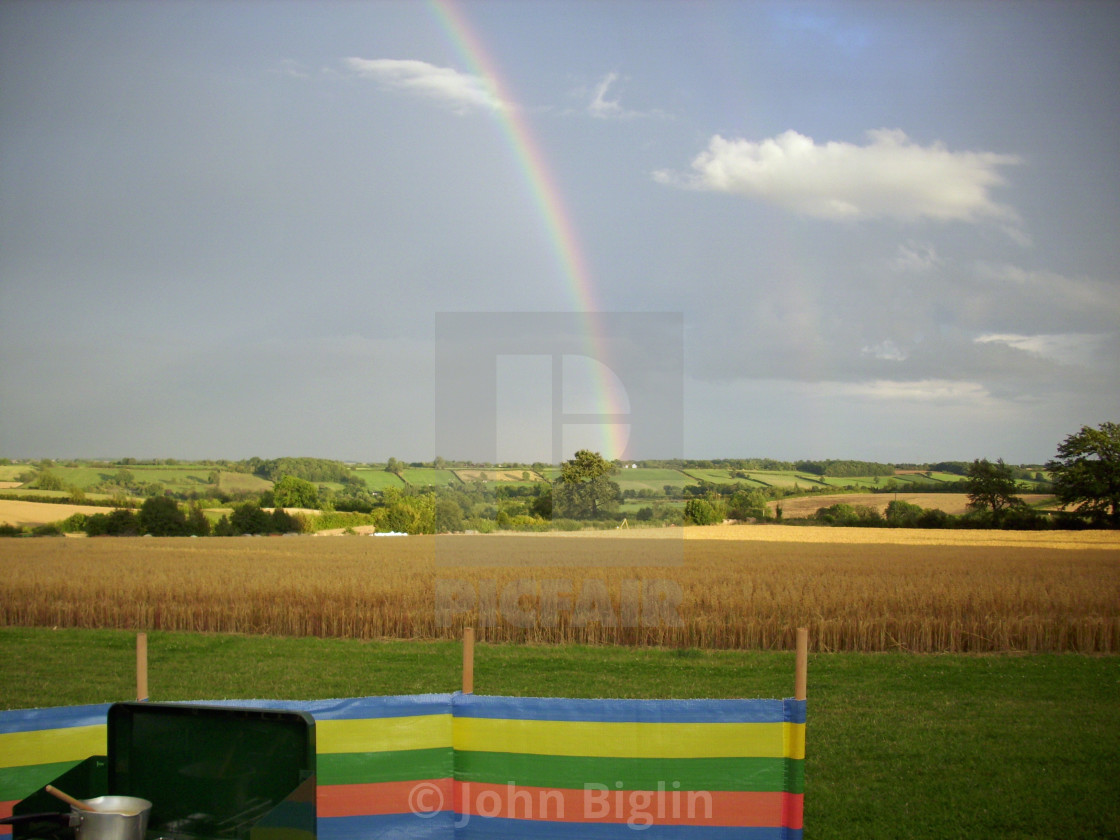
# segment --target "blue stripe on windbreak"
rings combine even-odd
[[[436,714],[451,714],[451,694],[422,694],[407,696],[378,696],[307,701],[277,700],[247,700],[189,701],[184,705],[206,705],[309,712],[316,720],[347,720],[413,716]]]
[[[458,693],[333,699],[310,701],[253,700],[191,701],[190,705],[209,705],[306,711],[321,720],[364,719],[450,713],[453,707],[455,716],[480,718],[605,722],[690,723],[747,722],[781,722],[806,723],[806,700],[731,699],[727,700],[640,700],[501,697]],[[105,724],[110,703],[79,706],[0,711],[0,734]]]
[[[61,729],[80,726],[105,725],[107,721],[107,711],[111,703],[63,707],[0,711],[0,733],[4,734],[48,729]]]
[[[565,698],[533,698],[501,697],[456,693],[453,698],[455,717],[528,720],[599,722],[635,722],[644,723],[805,722],[805,702],[764,699],[688,700],[571,699]],[[800,704],[791,711],[787,703]]]
[[[801,832],[779,827],[731,827],[695,825],[672,825],[630,826],[625,823],[594,823],[542,821],[473,816],[468,819],[457,818],[455,836],[456,840],[640,840],[733,840],[801,840]]]
[[[317,822],[317,840],[373,840],[377,838],[391,838],[395,840],[451,840],[456,837],[452,812],[439,812],[428,818],[422,818],[412,813],[400,814],[321,818]]]
[[[784,699],[787,715],[786,722],[804,724],[807,720],[807,700]]]

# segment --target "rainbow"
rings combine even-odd
[[[516,100],[493,58],[467,20],[459,5],[449,0],[430,0],[429,7],[442,30],[469,71],[484,81],[493,97],[504,105],[493,112],[520,172],[533,205],[552,247],[560,275],[564,279],[573,308],[584,320],[587,339],[586,355],[610,369],[605,331],[598,315],[601,311],[590,269],[560,188],[550,170],[542,147],[533,134],[524,112],[515,105]],[[592,366],[599,415],[625,415],[625,396],[617,391],[599,366]],[[629,428],[625,423],[599,423],[598,451],[609,460],[622,458],[625,454]]]

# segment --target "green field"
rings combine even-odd
[[[403,471],[402,476],[405,482],[417,488],[422,488],[430,486],[437,487],[445,487],[449,485],[461,486],[461,483],[453,471],[444,469],[424,468],[410,468]]]
[[[663,494],[665,485],[670,485],[676,488],[698,484],[696,480],[677,470],[671,469],[645,468],[616,470],[610,477],[623,491],[647,489]]]
[[[0,481],[18,481],[23,474],[32,471],[32,468],[27,465],[16,464],[12,465],[0,465]]]
[[[814,654],[810,656],[806,759],[805,836],[809,840],[985,838],[1120,838],[1120,658],[1067,655],[1000,655]],[[390,642],[154,633],[149,635],[150,695],[156,701],[246,698],[301,699],[455,691],[460,682],[461,647],[455,642]],[[476,649],[475,691],[487,694],[584,697],[784,697],[792,693],[793,654],[786,652],[698,651],[614,647],[481,645]],[[129,699],[133,692],[134,636],[129,632],[0,628],[0,708],[92,703]]]
[[[218,488],[222,491],[230,493],[260,493],[272,488],[272,482],[252,474],[228,471],[220,472]]]
[[[85,490],[102,482],[111,481],[118,472],[125,471],[131,473],[134,481],[146,483],[159,482],[171,489],[190,489],[199,490],[210,485],[209,476],[213,468],[200,466],[161,466],[131,465],[125,466],[110,465],[106,466],[53,466],[48,470],[68,486],[73,485]]]
[[[687,475],[706,482],[725,485],[730,484],[738,484],[750,487],[759,487],[773,484],[772,477],[777,473],[767,473],[737,470],[693,469],[687,469],[682,471]]]
[[[687,476],[693,477],[698,480],[719,484],[727,484],[743,480],[731,477],[731,470],[703,469],[690,469],[681,470]]]
[[[369,468],[359,468],[354,470],[354,473],[364,481],[368,488],[374,491],[380,491],[388,487],[395,487],[400,488],[404,486],[402,479],[392,473],[388,472],[383,469]]]
[[[798,487],[805,489],[819,488],[825,485],[820,476],[815,476],[805,473],[789,471],[752,471],[747,474],[753,479],[769,486],[787,489]]]
[[[866,476],[858,477],[831,477],[821,476],[820,481],[828,486],[840,489],[849,488],[860,490],[871,490],[883,487],[890,478],[886,477],[878,477],[878,483],[875,477]],[[896,482],[905,487],[910,487],[910,482]]]
[[[215,490],[214,485],[210,483],[210,476],[215,471],[219,472],[218,490],[230,493],[259,493],[272,487],[272,482],[251,474],[200,465],[165,466],[159,465],[59,466],[50,467],[49,472],[59,478],[66,487],[74,486],[86,491],[104,482],[112,482],[119,472],[126,471],[132,476],[132,482],[139,484],[160,483],[167,489],[176,492],[202,492]],[[0,477],[1,480],[16,480],[21,473],[36,472],[36,467],[29,465],[3,467],[1,475],[13,475],[10,479]]]

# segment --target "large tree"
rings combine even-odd
[[[1120,424],[1105,421],[1097,429],[1084,425],[1079,432],[1068,436],[1058,448],[1058,458],[1047,463],[1057,497],[1065,505],[1076,504],[1078,512],[1107,518],[1114,527],[1120,527]]]
[[[189,533],[187,518],[174,499],[164,496],[154,496],[145,500],[138,514],[138,521],[141,532],[155,536],[179,536]]]
[[[553,514],[556,518],[593,519],[614,508],[620,496],[619,486],[608,478],[615,466],[599,454],[588,450],[578,450],[572,460],[562,463],[560,476],[553,489]]]
[[[1017,488],[1012,469],[1006,465],[1001,457],[995,464],[985,459],[977,459],[969,466],[965,483],[969,499],[968,507],[974,510],[990,512],[993,520],[999,522],[1009,509],[1023,506],[1023,501],[1016,496]]]
[[[319,508],[319,497],[318,488],[312,482],[290,475],[285,475],[276,482],[273,488],[273,499],[275,506],[287,508]]]
[[[230,523],[234,534],[264,534],[270,532],[272,523],[269,514],[261,509],[255,502],[245,502],[234,507],[230,517]]]

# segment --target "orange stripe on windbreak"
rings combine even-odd
[[[414,813],[431,813],[450,809],[452,801],[452,780],[448,778],[426,780],[357,784],[327,785],[319,786],[317,792],[317,816],[322,817],[338,817]]]
[[[455,813],[473,816],[580,823],[623,823],[635,826],[662,825],[683,825],[725,827],[782,827],[786,803],[783,792],[699,791],[676,790],[654,791],[603,789],[598,787],[581,790],[464,782],[455,782]]]

